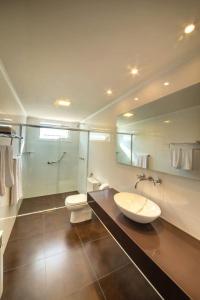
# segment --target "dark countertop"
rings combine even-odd
[[[113,189],[106,189],[106,190],[88,193],[88,203],[99,217],[111,233],[121,245],[127,253],[134,261],[146,276],[164,297],[168,299],[200,299],[200,242],[174,226],[160,218],[150,224],[141,224],[133,222],[127,218],[120,212],[113,199],[114,195],[118,192]]]

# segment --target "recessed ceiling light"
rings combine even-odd
[[[137,101],[140,99],[137,97],[135,97],[134,100]]]
[[[128,118],[133,116],[135,114],[131,113],[128,112],[128,113],[123,114],[124,117],[128,117]]]
[[[106,91],[107,95],[112,95],[112,93],[113,93],[111,89],[109,89]]]
[[[162,122],[169,124],[167,123],[171,123],[171,120],[166,120]]]
[[[54,103],[54,105],[59,106],[66,106],[66,107],[70,106],[71,102],[67,99],[66,100],[64,99],[57,99]]]
[[[194,31],[195,27],[195,25],[194,24],[190,24],[186,26],[184,30],[185,34],[188,34]]]
[[[168,82],[164,82],[164,86],[169,86],[170,83]]]
[[[139,70],[135,67],[131,69],[130,73],[133,75],[137,75],[139,71],[137,71]]]

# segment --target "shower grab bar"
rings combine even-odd
[[[46,163],[51,165],[54,164],[59,163],[64,157],[66,153],[67,152],[63,152],[63,153],[60,158],[56,161],[51,161],[51,162],[49,161]]]

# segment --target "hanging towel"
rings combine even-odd
[[[3,196],[5,193],[5,158],[6,146],[4,145],[0,145],[0,196]]]
[[[177,169],[180,168],[181,168],[181,151],[182,153],[180,146],[176,145],[170,145],[170,151],[171,165],[172,167]]]
[[[148,166],[148,157],[151,155],[147,154],[137,153],[133,153],[133,162],[132,164],[137,167],[145,168],[145,170]]]
[[[8,187],[12,187],[14,184],[13,166],[13,150],[12,146],[6,146],[5,155],[5,185]]]
[[[146,170],[148,163],[148,159],[149,155],[147,154],[139,154],[138,157],[138,166],[142,167],[140,168],[145,168]]]
[[[20,200],[18,199],[22,199],[22,172],[21,157],[18,157],[13,160],[13,166],[14,180],[14,184],[12,188],[11,189],[11,204],[14,205]]]
[[[193,148],[190,146],[185,146],[180,150],[182,150],[181,167],[184,170],[192,170],[193,160]]]

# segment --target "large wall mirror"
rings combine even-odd
[[[117,122],[116,155],[118,162],[145,169],[149,169],[166,173],[200,180],[200,83],[194,85],[181,90],[161,98],[155,101],[130,111],[127,117],[123,115],[119,116]]]

